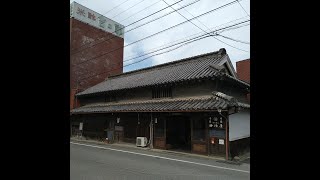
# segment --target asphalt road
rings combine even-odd
[[[116,180],[145,180],[149,179],[162,180],[202,180],[206,179],[217,180],[239,180],[250,179],[250,165],[247,164],[237,165],[223,163],[210,159],[194,157],[181,156],[173,154],[135,149],[126,148],[103,145],[98,145],[83,143],[81,144],[87,144],[88,146],[70,143],[70,180],[105,180],[109,179]]]

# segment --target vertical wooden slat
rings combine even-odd
[[[229,136],[228,138],[229,134],[229,129],[228,116],[226,119],[225,125],[226,124],[225,128],[226,130],[225,129],[226,133],[226,137],[225,140],[226,138],[225,142],[226,140],[225,145],[226,149],[225,147],[226,151],[226,160],[229,160]]]
[[[167,133],[166,128],[167,130],[166,126],[167,128],[166,123],[166,118],[164,115],[164,140],[165,150],[166,148],[166,143],[167,145],[166,141]]]
[[[159,89],[157,87],[157,97],[155,98],[159,98]]]
[[[210,139],[209,136],[209,132],[208,125],[209,127],[208,118],[205,117],[205,119],[204,117],[206,129],[205,132],[206,130],[206,135],[207,149],[207,153],[209,156],[209,143]]]
[[[151,122],[150,127],[150,133],[149,131],[150,135],[150,138],[149,136],[150,142],[150,148],[152,148],[152,150],[154,145],[153,142],[153,136],[154,138],[153,131],[153,123],[154,125],[153,120],[152,111],[150,114],[150,124]]]
[[[190,123],[191,123],[191,152],[193,152],[193,118],[191,118]],[[192,116],[191,116],[192,117]]]

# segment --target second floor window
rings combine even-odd
[[[172,97],[172,91],[171,87],[167,87],[163,88],[154,88],[152,91],[152,98],[159,98]]]

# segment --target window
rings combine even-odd
[[[157,121],[155,123],[155,131],[154,136],[157,137],[164,137],[165,135],[165,130],[164,132],[165,128],[164,119],[157,118]]]
[[[171,87],[168,87],[164,88],[156,88],[152,90],[152,98],[159,98],[172,97],[172,91]]]
[[[206,136],[206,132],[205,123],[204,119],[194,119],[193,122],[193,140],[196,140],[205,141]]]

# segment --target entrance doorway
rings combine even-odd
[[[166,149],[169,149],[181,151],[191,151],[191,131],[190,120],[188,117],[182,116],[173,116],[166,119]]]

